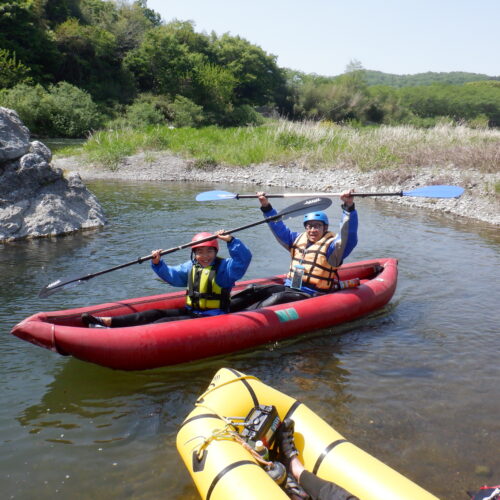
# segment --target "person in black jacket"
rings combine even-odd
[[[281,424],[278,430],[278,440],[282,456],[281,458],[288,470],[303,489],[313,500],[360,500],[351,494],[348,491],[332,482],[325,480],[306,470],[298,458],[298,452],[294,443],[294,422],[290,419],[285,419]]]

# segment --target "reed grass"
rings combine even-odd
[[[257,163],[294,164],[309,168],[358,168],[364,171],[388,169],[398,169],[402,171],[431,165],[445,169],[451,166],[491,173],[500,171],[500,129],[475,129],[460,125],[441,124],[429,129],[421,129],[410,126],[386,126],[357,128],[325,122],[292,122],[284,120],[273,120],[259,127],[229,128],[208,127],[199,129],[187,128],[172,129],[166,126],[154,126],[142,129],[125,128],[117,130],[104,130],[92,134],[81,148],[65,148],[64,154],[84,154],[90,162],[113,169],[117,168],[124,157],[140,152],[168,150],[185,157],[194,159],[194,165],[203,168],[221,164],[244,168]]]

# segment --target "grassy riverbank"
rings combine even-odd
[[[185,128],[173,129],[166,126],[157,126],[144,129],[125,129],[95,132],[82,146],[65,148],[57,152],[58,156],[84,155],[89,162],[117,170],[123,158],[144,151],[146,162],[149,156],[154,161],[154,152],[167,150],[191,159],[196,167],[209,168],[218,165],[226,165],[242,167],[264,163],[294,165],[310,168],[351,168],[363,171],[380,170],[382,175],[391,176],[396,170],[398,176],[404,176],[404,172],[431,165],[443,169],[444,176],[448,167],[474,170],[486,173],[500,172],[500,129],[476,129],[445,124],[427,129],[419,129],[409,126],[356,128],[321,122],[291,122],[277,119],[259,127],[229,128],[208,127],[199,129]],[[498,182],[493,189],[500,193],[500,186]]]

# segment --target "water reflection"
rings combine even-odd
[[[53,381],[48,385],[40,401],[25,408],[17,417],[19,423],[33,433],[47,440],[58,441],[64,437],[65,442],[80,445],[128,440],[141,436],[156,435],[160,432],[174,431],[181,417],[177,414],[183,406],[185,380],[176,376],[172,377],[161,371],[155,371],[136,373],[110,370],[70,358],[55,372]],[[61,429],[65,431],[64,435],[60,434]],[[177,418],[172,419],[173,412]]]

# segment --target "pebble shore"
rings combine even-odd
[[[397,185],[384,183],[384,175],[379,171],[363,172],[352,169],[333,169],[319,168],[315,169],[294,165],[280,165],[260,164],[249,167],[233,167],[219,166],[204,169],[196,167],[194,162],[166,152],[147,152],[128,157],[114,170],[87,164],[77,158],[56,158],[52,163],[67,173],[76,171],[83,180],[106,179],[143,181],[195,181],[213,183],[216,190],[219,183],[250,184],[249,192],[266,191],[270,187],[303,192],[339,192],[352,187],[359,192],[384,192],[409,191],[416,188],[436,184],[457,185],[466,189],[464,193],[459,199],[435,199],[393,196],[384,198],[387,202],[397,203],[481,221],[494,225],[500,225],[500,197],[488,193],[494,192],[493,186],[500,181],[500,173],[485,173],[468,169],[464,171],[452,166],[448,167],[444,173],[435,167],[419,168],[417,172],[405,171],[403,176],[391,175],[398,181]]]

